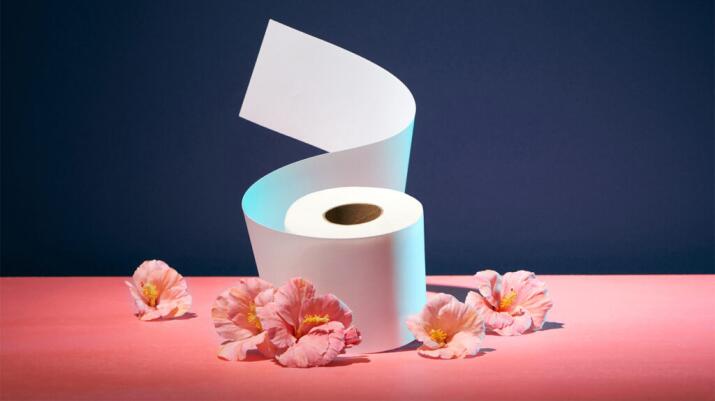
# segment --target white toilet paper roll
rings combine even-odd
[[[362,332],[364,343],[350,352],[367,352],[391,349],[410,341],[412,337],[403,322],[425,302],[425,279],[422,204],[414,198],[404,193],[386,188],[362,187],[338,187],[314,192],[304,196],[293,203],[286,213],[285,224],[286,231],[293,234],[314,238],[311,245],[298,254],[300,274],[313,280],[319,289],[326,288],[340,297],[353,311],[354,323]]]
[[[422,208],[417,201],[404,194],[415,113],[415,102],[407,87],[384,69],[354,54],[271,20],[266,31],[240,113],[241,117],[328,152],[277,169],[258,180],[244,194],[242,206],[260,278],[281,286],[293,277],[300,276],[313,282],[320,293],[334,293],[353,310],[354,322],[363,334],[363,342],[350,352],[378,352],[402,346],[413,339],[405,324],[407,316],[419,312],[426,300]],[[344,224],[361,219],[363,224]],[[316,203],[335,196],[332,202]],[[314,209],[297,212],[303,206]],[[336,187],[376,187],[344,189]]]

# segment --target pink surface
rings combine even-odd
[[[194,301],[195,317],[173,321],[142,322],[131,315],[131,302],[122,278],[0,278],[0,396],[5,400],[40,399],[116,400],[275,399],[309,400],[336,399],[510,399],[614,400],[623,399],[682,400],[715,399],[715,275],[701,276],[539,276],[548,283],[555,305],[547,320],[547,330],[520,337],[487,336],[483,342],[484,352],[472,359],[443,361],[421,358],[413,349],[341,359],[331,367],[300,370],[281,367],[270,361],[226,362],[215,358],[218,340],[211,323],[209,309],[214,297],[233,282],[234,278],[187,278]],[[462,294],[470,283],[469,276],[429,277],[430,288]]]

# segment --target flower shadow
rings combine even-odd
[[[548,321],[544,323],[542,327],[539,331],[544,331],[549,330],[560,329],[564,328],[564,323],[560,322],[552,322]]]
[[[352,364],[369,363],[370,359],[366,356],[362,355],[356,355],[354,356],[339,356],[332,361],[328,364],[320,367],[321,368],[342,367],[352,365]],[[276,359],[271,360],[275,365],[283,367]],[[260,360],[264,360],[267,358],[263,358]]]
[[[192,319],[198,317],[198,314],[193,312],[187,312],[180,317],[163,318],[151,320],[147,320],[147,322],[165,322],[181,320],[187,320]]]
[[[348,366],[353,364],[370,363],[370,359],[366,356],[339,356],[329,364],[325,367],[337,367]]]
[[[405,352],[408,351],[416,351],[421,344],[418,340],[413,340],[413,341],[401,347],[396,348],[391,350],[380,352],[383,353]],[[479,357],[495,351],[497,350],[493,348],[481,348],[479,352],[475,355],[466,358],[470,358]]]
[[[413,341],[400,347],[385,351],[381,352],[382,353],[390,353],[408,351],[413,351],[417,349],[421,344],[418,340],[414,340]]]
[[[427,292],[440,293],[444,293],[452,295],[460,301],[464,301],[467,295],[470,291],[474,291],[474,289],[464,287],[460,287],[444,285],[437,285],[427,284]]]
[[[481,348],[475,357],[477,357],[485,355],[488,353],[490,353],[496,351],[496,349],[492,348]]]

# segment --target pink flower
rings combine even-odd
[[[273,301],[274,288],[271,284],[258,278],[250,278],[246,279],[240,279],[237,285],[222,292],[212,304],[211,315],[218,334],[225,340],[219,348],[218,357],[227,360],[245,360],[248,351],[257,350],[267,357],[273,357],[274,352],[256,312],[257,308]]]
[[[545,283],[537,279],[534,273],[522,270],[515,272],[506,273],[503,277],[493,270],[484,270],[476,274],[478,292],[469,292],[465,302],[469,305],[474,306],[484,318],[487,330],[502,335],[520,335],[530,330],[537,330],[541,328],[545,320],[547,312],[554,306],[548,294]]]
[[[484,335],[484,321],[474,308],[460,302],[452,295],[440,293],[430,298],[421,312],[408,318],[407,325],[417,340],[424,344],[418,348],[419,354],[426,357],[448,359],[477,355]]]
[[[158,260],[144,261],[136,270],[133,275],[133,282],[125,281],[136,306],[136,314],[142,320],[153,320],[163,318],[173,318],[182,316],[191,308],[192,298],[188,291],[186,282],[182,275],[162,261]]]
[[[257,313],[271,343],[275,348],[276,360],[283,365],[290,367],[309,367],[326,365],[336,358],[346,348],[359,343],[361,339],[359,331],[352,325],[352,313],[348,307],[332,294],[316,296],[313,284],[300,278],[295,278],[275,291],[273,302],[257,307]]]

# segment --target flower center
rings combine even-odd
[[[436,342],[441,346],[445,345],[446,344],[446,340],[448,336],[446,332],[441,329],[437,328],[439,329],[431,329],[429,333],[430,338]]]
[[[517,294],[514,290],[513,288],[512,288],[509,293],[505,296],[501,298],[499,305],[499,311],[503,311],[509,308],[514,302],[516,298]]]
[[[151,283],[147,283],[142,286],[142,293],[147,300],[148,305],[151,307],[156,307],[157,300],[158,296],[158,292],[157,287]]]
[[[305,324],[321,324],[328,323],[330,320],[328,314],[320,315],[314,314],[312,315],[305,315],[302,323]]]
[[[248,323],[253,324],[259,331],[259,332],[263,330],[262,327],[261,323],[256,313],[256,307],[255,303],[251,302],[249,305],[249,309],[247,315],[247,319]]]

